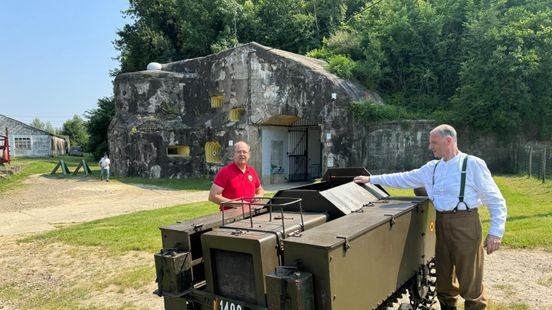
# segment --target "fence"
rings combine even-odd
[[[518,173],[527,175],[530,177],[541,179],[543,183],[548,179],[552,179],[552,147],[549,145],[525,145],[519,147],[516,160],[515,161],[515,169]]]

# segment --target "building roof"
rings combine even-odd
[[[31,130],[38,131],[48,135],[53,136],[60,138],[65,139],[64,137],[56,135],[46,131],[27,124],[25,123],[10,117],[0,114],[0,124],[1,127],[8,127],[6,126],[2,126],[1,124],[3,124],[2,118],[4,118],[10,121],[10,122],[14,122],[18,124],[17,125],[27,128]],[[0,129],[4,129],[2,128],[0,128]]]

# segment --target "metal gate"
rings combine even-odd
[[[288,132],[289,150],[288,154],[289,162],[289,182],[298,181],[304,181],[308,179],[308,127],[289,127]]]

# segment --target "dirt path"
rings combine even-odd
[[[29,233],[55,229],[55,226],[82,222],[142,210],[160,208],[177,204],[206,200],[207,192],[190,192],[124,184],[116,181],[107,183],[87,178],[77,179],[54,179],[35,176],[27,180],[22,188],[0,195],[0,310],[29,309],[24,303],[15,305],[9,295],[23,293],[22,299],[44,298],[45,308],[65,308],[64,305],[50,305],[59,296],[77,296],[82,291],[89,292],[77,301],[81,307],[152,309],[163,309],[162,299],[150,294],[155,289],[152,253],[134,252],[119,256],[111,255],[101,248],[80,247],[63,244],[17,243],[18,238]],[[538,250],[522,250],[502,249],[486,258],[485,286],[492,303],[505,305],[524,304],[531,309],[552,309],[552,253]],[[136,284],[123,289],[116,283],[133,272],[147,275],[141,280],[135,280]]]
[[[96,219],[144,210],[160,208],[174,205],[206,200],[208,195],[206,191],[192,192],[178,190],[162,189],[152,186],[141,186],[125,184],[117,181],[104,182],[91,178],[69,179],[46,178],[39,175],[34,175],[25,181],[23,187],[0,195],[0,236],[13,235],[24,233],[45,231],[55,229],[55,226],[84,222]]]
[[[104,182],[91,178],[68,179],[48,178],[36,175],[26,179],[22,187],[0,195],[0,310],[30,309],[25,300],[43,300],[44,309],[71,308],[73,306],[57,305],[55,300],[64,299],[81,291],[93,292],[88,297],[78,301],[79,306],[94,308],[110,308],[163,309],[163,299],[151,294],[155,288],[154,278],[153,253],[131,252],[122,257],[111,255],[101,248],[80,247],[57,243],[44,245],[39,242],[27,243],[18,243],[18,239],[31,233],[52,230],[64,225],[84,222],[117,215],[199,201],[205,201],[208,195],[206,191],[191,192],[158,188],[154,186],[130,185],[116,181]],[[116,284],[109,283],[134,270],[144,270],[146,281],[130,288],[118,289]],[[19,292],[25,292],[17,305],[10,301]],[[91,287],[91,283],[101,283]],[[12,295],[4,298],[3,294]]]

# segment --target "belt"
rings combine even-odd
[[[477,213],[478,208],[471,208],[468,210],[454,210],[440,211],[436,210],[437,213],[442,214],[452,214],[463,213],[467,213],[472,212]]]

